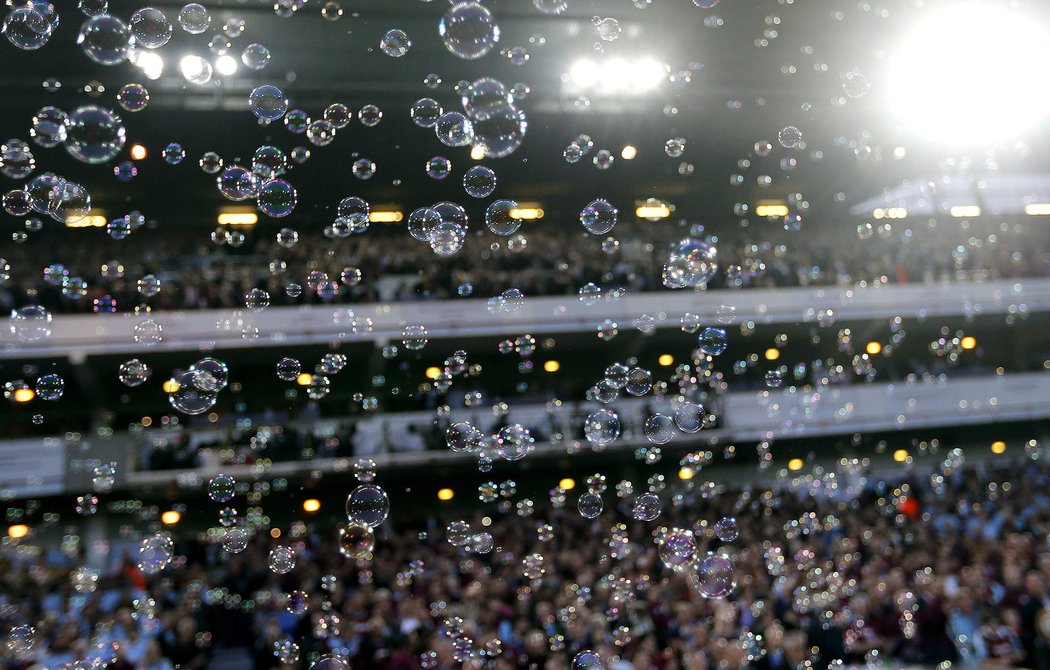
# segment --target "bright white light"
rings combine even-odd
[[[578,89],[592,89],[598,93],[624,93],[635,94],[653,90],[665,77],[665,66],[650,57],[633,60],[627,60],[620,58],[612,58],[599,64],[589,59],[582,59],[573,64],[567,79]]]
[[[951,7],[930,17],[907,39],[893,60],[889,88],[890,98],[895,111],[908,127],[927,139],[959,145],[980,145],[1015,136],[1034,126],[1046,115],[1050,101],[1050,88],[1045,84],[1050,73],[1050,33],[1033,19],[1013,10],[987,5],[969,4]]]
[[[223,76],[232,76],[238,70],[238,63],[236,59],[229,55],[222,55],[217,58],[215,62],[215,68],[218,73]]]
[[[597,64],[590,60],[585,59],[576,62],[572,67],[570,71],[570,78],[575,85],[581,88],[590,88],[598,81],[599,71]]]
[[[204,59],[198,56],[192,55],[186,55],[180,61],[180,70],[184,78],[191,80],[198,78],[204,74],[206,66]]]
[[[145,77],[150,80],[158,80],[163,73],[164,65],[163,58],[156,52],[149,51],[135,50],[133,60],[133,64],[141,69]]]

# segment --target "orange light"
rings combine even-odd
[[[31,401],[35,397],[35,393],[31,388],[23,387],[24,388],[19,388],[14,391],[12,397],[15,402],[24,403]]]
[[[8,536],[13,539],[20,539],[28,535],[30,528],[24,524],[15,524],[8,527]]]
[[[147,155],[147,151],[146,147],[140,144],[134,144],[130,149],[130,157],[134,160],[141,160],[145,159]]]
[[[143,427],[149,427],[152,425],[152,421],[151,417],[147,416],[143,416],[140,422]]]
[[[435,366],[430,366],[425,371],[425,376],[429,379],[434,380],[438,378],[441,373],[441,369]]]
[[[304,511],[310,513],[314,513],[320,510],[321,504],[319,500],[310,498],[312,499],[303,500],[302,507]]]
[[[779,350],[775,348],[769,348],[764,352],[764,356],[766,360],[770,361],[774,361],[779,359],[781,354]]]
[[[438,491],[437,496],[439,500],[444,501],[448,501],[453,499],[454,495],[454,491],[450,488],[443,488]]]
[[[296,379],[296,383],[301,386],[308,386],[312,381],[312,375],[308,373],[300,373]]]
[[[696,472],[692,469],[687,467],[682,467],[678,472],[678,476],[680,480],[686,481],[690,480],[695,477]]]
[[[977,344],[976,339],[971,336],[966,336],[961,339],[960,344],[963,350],[971,350],[975,348]]]
[[[998,455],[1004,453],[1006,449],[1006,443],[1003,441],[996,441],[991,444],[991,450],[993,453]]]
[[[872,356],[877,355],[881,352],[882,348],[881,344],[878,342],[872,341],[867,343],[865,350],[867,354]]]
[[[543,367],[546,372],[550,373],[554,373],[560,371],[560,363],[555,360],[549,360],[544,363]]]
[[[565,491],[569,491],[574,489],[576,484],[573,478],[562,478],[559,483],[559,487]]]
[[[673,365],[674,359],[672,355],[668,354],[663,354],[659,356],[658,361],[659,365],[666,367]]]
[[[280,529],[276,528],[272,528],[269,533],[271,537],[272,538],[276,539],[280,537],[282,533]]]
[[[179,383],[173,379],[169,379],[163,383],[162,387],[164,392],[169,394],[174,393],[178,391],[180,387]]]
[[[169,510],[162,513],[161,518],[162,523],[166,525],[174,525],[178,523],[181,519],[181,515],[178,511],[174,510]]]
[[[899,463],[907,461],[909,457],[907,450],[903,449],[899,449],[893,452],[893,460]]]
[[[798,471],[802,469],[804,462],[801,458],[793,458],[789,460],[787,468],[791,471]]]

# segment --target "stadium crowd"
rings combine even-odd
[[[527,295],[572,295],[587,283],[636,291],[663,290],[662,270],[672,244],[688,235],[709,236],[711,231],[644,222],[622,224],[612,231],[621,240],[613,243],[580,232],[578,228],[541,223],[522,228],[520,239],[495,236],[478,230],[466,241],[466,250],[446,259],[435,255],[427,244],[411,239],[401,230],[378,229],[342,240],[305,234],[290,248],[277,243],[277,230],[232,231],[238,245],[216,244],[198,233],[164,231],[142,230],[125,239],[56,247],[46,231],[6,251],[11,278],[0,287],[0,310],[40,303],[55,313],[107,310],[127,311],[144,304],[159,310],[244,307],[246,294],[255,287],[266,290],[273,306],[314,302],[362,302],[448,298],[467,295],[487,298],[513,286]],[[785,232],[772,223],[759,222],[747,230],[723,232],[711,238],[718,250],[719,269],[708,288],[731,288],[882,283],[922,283],[1042,276],[1050,275],[1050,247],[1030,227],[1000,225],[969,229],[908,229],[861,239],[847,228]],[[322,298],[306,277],[312,272],[323,271],[337,292]],[[149,275],[160,281],[160,291],[152,296],[140,294],[139,281]],[[81,278],[84,283],[70,290],[69,278]],[[293,283],[301,287],[301,293],[287,288]]]
[[[564,669],[582,649],[598,652],[609,670],[795,670],[872,663],[932,665],[972,659],[988,666],[1050,667],[1046,620],[1050,601],[1050,499],[1047,494],[1050,471],[1040,460],[959,467],[948,472],[912,472],[893,484],[872,476],[862,488],[831,490],[816,486],[778,490],[716,491],[697,484],[679,496],[662,490],[663,510],[650,524],[632,519],[629,493],[617,501],[613,481],[603,495],[607,510],[593,520],[581,517],[572,491],[563,507],[544,504],[517,516],[512,500],[480,506],[471,517],[452,512],[419,518],[399,509],[377,530],[371,559],[342,556],[334,527],[295,522],[278,541],[260,530],[242,553],[226,554],[217,544],[177,539],[178,558],[158,576],[144,576],[136,567],[132,549],[87,587],[76,576],[77,559],[59,556],[47,560],[8,548],[3,557],[0,620],[5,632],[22,623],[36,627],[32,651],[13,654],[10,637],[2,662],[12,668],[100,667],[75,661],[104,655],[111,669],[171,670],[175,668],[234,667],[281,668],[307,667],[322,654],[344,655],[354,669],[415,670],[423,668]],[[663,565],[654,539],[662,526],[693,529],[701,557],[712,549],[732,557],[736,586],[728,598],[703,598],[686,577]],[[491,534],[496,547],[483,554],[450,545],[445,525],[458,517]],[[268,553],[280,544],[297,550],[297,567],[281,576],[268,567]],[[724,517],[735,517],[740,536],[717,539],[711,526]],[[306,613],[293,615],[287,606],[292,592],[305,593]],[[523,575],[523,558],[542,555],[542,574]],[[342,667],[327,660],[317,668]]]

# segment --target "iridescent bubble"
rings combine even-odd
[[[590,519],[595,518],[601,514],[604,508],[603,502],[600,496],[594,492],[588,491],[580,496],[578,500],[578,510],[583,517]]]
[[[604,664],[599,654],[590,650],[584,650],[576,654],[572,661],[572,670],[605,670]],[[534,0],[535,3],[544,2],[550,4],[551,0]]]
[[[35,159],[28,144],[18,139],[10,139],[0,146],[0,173],[13,179],[20,179],[29,175],[36,167]]]
[[[5,193],[2,199],[2,204],[4,211],[13,216],[24,216],[32,210],[32,198],[26,190],[16,189]]]
[[[374,532],[371,527],[363,523],[352,522],[340,528],[338,538],[340,553],[349,558],[356,559],[362,558],[374,550],[375,543]]]
[[[645,423],[643,428],[646,439],[655,444],[664,444],[670,441],[674,435],[675,429],[675,424],[671,417],[663,414],[657,414],[648,418]]]
[[[178,22],[185,32],[192,34],[200,34],[206,31],[210,25],[212,20],[210,15],[205,7],[197,3],[189,3],[182,8],[178,15]]]
[[[65,147],[68,153],[76,159],[89,164],[105,163],[116,157],[123,148],[126,138],[126,132],[120,117],[108,110],[94,105],[89,105],[77,108],[65,121],[66,138]]]
[[[527,122],[524,111],[518,110],[509,105],[483,119],[473,120],[472,125],[474,150],[480,152],[481,156],[491,158],[502,158],[514,153],[523,143],[527,128]]]
[[[236,483],[233,477],[225,474],[218,474],[211,479],[208,484],[208,494],[211,499],[217,502],[227,502],[232,499],[235,493]]]
[[[385,491],[377,486],[371,485],[361,485],[352,491],[346,500],[346,513],[349,520],[353,523],[361,523],[373,529],[384,522],[389,512],[389,499]]]
[[[272,572],[281,575],[286,574],[295,568],[296,560],[296,554],[295,550],[287,546],[277,546],[270,551],[267,562]]]
[[[443,180],[448,176],[452,168],[452,164],[450,160],[441,156],[435,156],[428,160],[426,166],[426,172],[429,177],[436,180]]]
[[[669,255],[663,269],[662,277],[664,285],[673,289],[692,287],[708,283],[717,271],[717,249],[706,242],[691,238],[686,238],[677,243]]]
[[[254,172],[238,165],[231,165],[224,169],[217,179],[217,185],[221,193],[228,199],[234,201],[242,201],[257,195],[260,187],[260,180]]]
[[[278,378],[285,381],[295,381],[299,375],[301,370],[301,366],[299,361],[292,358],[286,357],[278,361],[276,368]]]
[[[435,210],[431,208],[423,207],[415,210],[409,215],[407,224],[408,230],[412,237],[420,241],[425,242],[429,241],[431,233],[435,227],[442,223],[441,215]]]
[[[435,100],[431,98],[421,98],[414,103],[410,111],[410,115],[414,123],[421,127],[433,127],[437,122],[443,112],[441,105]]]
[[[317,146],[326,146],[333,141],[336,133],[336,127],[330,122],[324,119],[320,119],[310,123],[306,131],[307,138],[313,144]]]
[[[121,19],[109,14],[104,14],[87,19],[81,28],[77,41],[87,56],[97,63],[104,65],[115,65],[127,59],[129,50],[134,43],[134,39],[129,28]]]
[[[168,163],[174,165],[179,164],[185,158],[186,152],[180,144],[176,143],[171,143],[162,150],[162,158]]]
[[[778,132],[778,140],[781,145],[786,148],[798,148],[802,142],[802,133],[797,127],[791,126],[786,126]]]
[[[688,576],[689,585],[705,598],[722,598],[728,596],[736,586],[735,571],[732,561],[722,555],[710,554],[697,564]]]
[[[662,561],[666,566],[677,571],[685,570],[693,560],[697,549],[695,539],[689,531],[676,528],[670,530],[663,538],[659,545],[659,554]]]
[[[397,29],[391,29],[384,34],[380,42],[380,48],[386,55],[397,58],[406,55],[411,47],[412,43],[408,36],[403,30]]]
[[[450,256],[456,254],[463,247],[466,236],[466,231],[459,224],[443,221],[433,228],[428,239],[432,250],[439,256]]]
[[[428,334],[426,328],[421,325],[411,325],[404,328],[402,334],[402,344],[407,350],[418,351],[425,347],[428,342]]]
[[[735,518],[729,517],[723,517],[713,525],[713,532],[720,541],[725,542],[731,542],[737,539],[739,535],[739,527]]]
[[[83,186],[74,182],[64,181],[52,191],[49,203],[49,215],[57,221],[64,223],[75,223],[88,215],[91,207],[91,196]]]
[[[506,236],[514,233],[520,228],[521,220],[515,214],[519,204],[513,200],[501,199],[490,204],[486,211],[486,225],[494,234]]]
[[[353,163],[351,171],[356,178],[363,180],[367,180],[374,176],[376,169],[376,164],[371,160],[367,158],[360,158]]]
[[[249,97],[249,108],[256,117],[266,122],[271,122],[283,117],[288,108],[288,101],[282,90],[275,86],[269,84],[265,84],[254,88]]]
[[[66,130],[65,123],[68,117],[64,111],[56,107],[48,106],[39,110],[34,116],[31,123],[30,135],[33,141],[40,146],[50,148],[62,143],[66,138]]]
[[[158,48],[167,44],[173,33],[173,26],[161,10],[151,7],[147,7],[138,10],[132,15],[129,24],[130,30],[135,39],[135,44],[149,49]]]
[[[7,15],[0,30],[7,38],[12,45],[23,50],[35,50],[45,45],[51,37],[53,30],[51,25],[42,13],[38,11],[33,5],[13,8]]]
[[[706,411],[704,407],[695,403],[687,402],[679,406],[675,413],[675,422],[679,430],[685,433],[695,433],[700,431],[704,426],[706,418]]]
[[[662,510],[662,505],[658,496],[653,493],[646,493],[639,496],[634,503],[632,511],[632,515],[636,520],[647,521],[653,521],[658,517]]]
[[[624,388],[630,395],[637,396],[641,396],[646,394],[652,389],[652,377],[649,371],[639,367],[629,370]]]
[[[245,48],[241,55],[241,60],[244,65],[250,69],[258,71],[263,69],[267,66],[271,59],[271,54],[268,48],[262,44],[252,43]]]
[[[138,359],[132,359],[121,363],[119,370],[119,377],[122,383],[130,387],[136,387],[146,382],[152,376],[152,371],[148,365]]]
[[[724,352],[727,347],[726,330],[714,327],[708,327],[703,330],[698,338],[698,346],[702,353],[711,356],[715,356]]]
[[[490,11],[478,2],[458,2],[452,6],[442,18],[438,27],[439,34],[449,51],[459,58],[470,60],[475,60],[487,54],[499,40],[500,31]]]
[[[594,445],[604,447],[618,438],[621,430],[619,416],[611,409],[600,409],[590,414],[587,418],[584,425],[584,433],[587,440]]]
[[[297,201],[297,193],[295,188],[285,180],[279,179],[273,179],[264,183],[259,190],[257,198],[257,204],[259,211],[273,218],[282,218],[288,216],[295,208]]]
[[[507,108],[511,103],[511,97],[503,83],[490,77],[486,77],[477,80],[470,84],[462,97],[463,109],[472,120],[483,120]]]
[[[168,395],[169,402],[176,410],[189,415],[196,415],[204,413],[213,407],[217,399],[215,392],[203,391],[198,388],[198,378],[201,374],[193,370],[188,370],[175,377],[172,381]]]
[[[36,342],[51,335],[52,314],[43,307],[38,305],[28,305],[13,310],[9,319],[10,332],[23,342]]]
[[[864,96],[869,90],[871,85],[867,78],[862,74],[853,71],[845,73],[843,84],[843,88],[846,96],[852,99],[858,99]]]
[[[482,198],[487,197],[494,192],[497,182],[496,174],[490,168],[483,166],[473,166],[464,174],[463,181],[464,188],[468,195],[475,198]]]
[[[464,114],[454,111],[449,111],[441,115],[434,126],[436,135],[441,143],[447,146],[465,146],[471,144],[474,138],[474,132],[472,123]]]
[[[377,106],[373,104],[366,104],[358,112],[358,119],[365,127],[373,127],[379,124],[383,115],[381,109]]]
[[[580,221],[587,231],[596,235],[604,235],[613,229],[617,222],[618,212],[616,208],[603,198],[591,202],[580,212]]]
[[[145,109],[150,99],[148,90],[142,85],[135,83],[130,83],[122,87],[117,95],[118,104],[127,111],[132,112],[137,112]]]
[[[64,380],[57,374],[51,373],[42,376],[37,380],[35,389],[36,395],[43,400],[52,401],[56,401],[60,399],[64,392]]]
[[[158,573],[168,566],[174,557],[175,550],[173,541],[170,536],[165,533],[159,533],[145,537],[140,543],[137,565],[144,574],[153,575]]]
[[[446,442],[450,449],[457,452],[472,451],[476,451],[480,449],[482,445],[483,436],[480,430],[467,421],[460,421],[452,424],[446,431]]]
[[[221,543],[224,550],[231,554],[243,552],[247,547],[250,538],[250,534],[248,530],[242,526],[232,526],[225,529],[222,536]]]

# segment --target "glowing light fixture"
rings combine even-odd
[[[658,202],[654,203],[648,202],[636,208],[636,216],[641,219],[646,219],[655,220],[668,218],[671,213],[671,209],[667,204]]]
[[[258,221],[258,215],[253,211],[248,211],[232,209],[221,211],[217,219],[218,224],[224,226],[254,226]]]
[[[872,213],[872,217],[875,219],[902,219],[908,217],[908,210],[903,207],[892,207],[890,208],[876,208]]]
[[[640,94],[657,87],[666,78],[666,66],[651,58],[642,58],[630,60],[619,58],[611,58],[601,63],[588,59],[581,59],[573,64],[564,80],[579,89],[595,89],[599,93],[615,93]]]
[[[429,379],[433,380],[437,378],[442,372],[440,368],[435,366],[430,366],[425,371],[425,376]]]
[[[141,144],[133,144],[130,149],[129,152],[130,157],[134,160],[141,160],[145,159],[148,154],[148,152],[145,146]]]
[[[682,467],[678,472],[678,476],[680,480],[686,481],[690,480],[694,478],[696,473],[693,469],[686,467]]]
[[[8,527],[8,536],[13,539],[20,539],[28,535],[30,529],[28,525],[22,524],[15,524]]]
[[[566,491],[569,491],[574,489],[576,485],[575,480],[571,478],[564,478],[559,481],[559,488],[560,488]]]
[[[227,54],[217,58],[215,62],[215,69],[221,76],[231,76],[236,73],[238,66],[238,60]]]
[[[543,367],[546,372],[550,373],[554,373],[560,371],[560,363],[556,360],[549,360],[544,363]]]
[[[387,210],[385,211],[372,211],[369,215],[369,221],[373,223],[397,223],[403,221],[403,212],[394,210]]]
[[[106,227],[108,222],[104,214],[97,210],[92,210],[87,216],[77,217],[68,217],[65,221],[66,228],[91,228]]]
[[[907,450],[903,449],[899,449],[894,451],[892,456],[894,461],[899,463],[907,461],[909,458],[909,454]]]
[[[1042,84],[1050,74],[1050,35],[1038,18],[996,3],[967,2],[946,4],[942,10],[930,13],[905,40],[891,61],[888,90],[892,107],[900,119],[911,129],[924,138],[953,145],[984,145],[1020,134],[1034,126],[1046,115],[1050,98],[1050,89]]]
[[[981,208],[976,205],[960,205],[958,206],[952,206],[949,211],[950,215],[954,218],[971,218],[981,216]]]
[[[181,519],[181,514],[175,510],[169,510],[161,513],[161,522],[166,525],[176,525]]]
[[[867,354],[872,356],[877,355],[881,352],[882,346],[879,342],[871,341],[866,344],[865,350]]]
[[[519,207],[511,209],[509,213],[511,218],[523,220],[537,220],[543,218],[545,213],[542,208],[530,206],[519,206]]]
[[[667,367],[673,365],[674,361],[674,357],[669,354],[661,354],[658,359],[658,363],[660,366]]]
[[[448,501],[453,499],[454,495],[454,491],[450,488],[443,488],[438,491],[437,496],[439,500],[444,501]]]
[[[755,215],[761,217],[784,217],[788,215],[790,210],[786,204],[760,204],[755,206]]]
[[[789,460],[787,468],[791,471],[798,471],[802,469],[804,462],[801,458],[796,457]]]
[[[764,353],[765,359],[769,361],[775,361],[779,359],[781,355],[779,349],[775,348],[768,348]]]
[[[637,155],[637,149],[632,145],[625,145],[621,152],[621,158],[624,160],[633,160]]]
[[[296,383],[301,386],[307,386],[311,383],[313,378],[311,374],[307,373],[300,373],[296,379]]]
[[[486,154],[486,148],[482,145],[474,145],[471,149],[470,154],[471,160],[481,160],[485,158]]]
[[[12,395],[13,400],[18,403],[24,403],[29,402],[34,399],[35,393],[33,389],[27,387],[23,387],[15,390]]]
[[[1050,203],[1033,203],[1026,205],[1024,210],[1026,215],[1033,216],[1046,216],[1050,215]]]
[[[303,501],[302,507],[305,512],[311,513],[315,513],[321,509],[321,504],[319,500],[311,498]]]
[[[1006,450],[1006,443],[1002,440],[993,442],[990,446],[992,452],[997,455],[1004,453]]]
[[[163,391],[170,394],[178,391],[180,387],[179,383],[173,379],[169,379],[164,382],[162,386]]]

